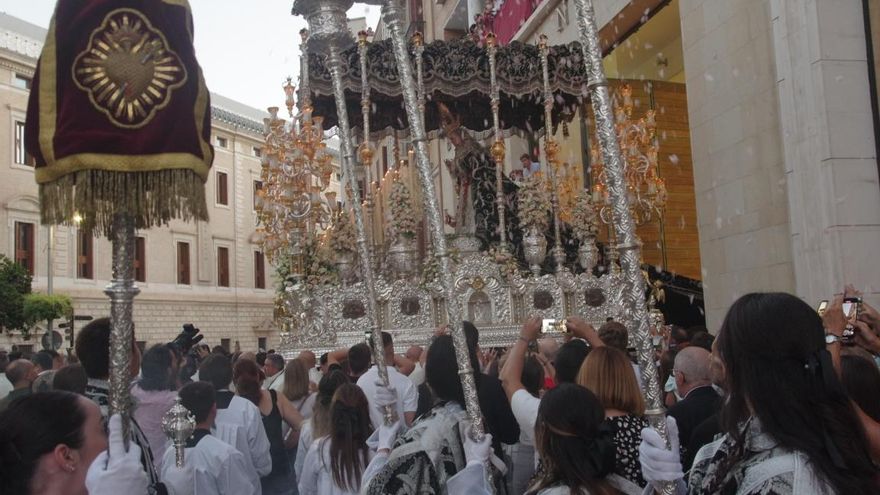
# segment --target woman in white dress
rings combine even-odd
[[[346,384],[339,387],[335,392],[330,410],[330,429],[328,435],[315,440],[307,453],[299,483],[299,493],[303,495],[352,495],[359,493],[363,474],[373,456],[373,452],[367,444],[367,440],[372,434],[373,430],[370,418],[368,400],[360,388],[352,384]]]

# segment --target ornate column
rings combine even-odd
[[[589,88],[596,120],[596,131],[600,142],[607,175],[608,189],[611,199],[617,244],[624,284],[623,302],[631,321],[635,323],[634,332],[645,391],[647,406],[646,412],[655,428],[665,437],[666,433],[664,411],[657,369],[653,359],[653,349],[650,334],[650,321],[645,302],[645,284],[640,265],[640,241],[636,232],[636,225],[629,206],[624,175],[624,164],[614,127],[614,114],[607,81],[604,70],[592,0],[575,0],[577,9],[581,43],[589,81]],[[671,485],[663,491],[671,494]]]
[[[353,43],[347,25],[346,12],[353,4],[352,0],[296,0],[293,7],[293,14],[304,16],[309,23],[310,33],[306,48],[309,52],[328,54],[328,66],[332,79],[337,109],[339,132],[342,150],[341,168],[350,189],[351,195],[349,203],[354,212],[357,248],[364,284],[368,293],[368,305],[366,309],[371,323],[371,339],[373,358],[378,368],[380,380],[386,387],[389,383],[381,336],[373,266],[367,241],[361,201],[355,174],[355,157],[343,88],[341,51]],[[386,425],[394,421],[394,411],[386,407],[385,418]]]

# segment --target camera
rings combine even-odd
[[[541,334],[563,334],[568,333],[567,323],[565,319],[545,319],[542,321],[542,325]]]

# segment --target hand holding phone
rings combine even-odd
[[[567,323],[565,319],[543,319],[542,324],[541,332],[543,335],[552,334],[563,334],[568,333]]]

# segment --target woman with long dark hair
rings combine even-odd
[[[467,466],[468,458],[465,440],[459,425],[467,420],[464,395],[458,371],[458,365],[452,337],[448,335],[440,335],[434,339],[428,350],[425,367],[426,381],[435,401],[432,409],[418,418],[409,429],[398,438],[387,454],[380,449],[366,479],[363,493],[379,495],[402,495],[412,493],[442,493],[446,484]],[[479,371],[479,363],[474,349],[469,347],[469,358],[471,369]],[[377,397],[376,403],[380,405],[386,400]],[[479,381],[479,372],[475,378]]]
[[[329,435],[331,419],[330,410],[333,398],[337,389],[350,381],[344,372],[340,370],[333,370],[323,376],[318,385],[318,390],[312,412],[312,417],[304,422],[300,431],[294,467],[296,478],[300,478],[306,456],[315,439]]]
[[[829,307],[825,316],[832,316],[824,323],[813,309],[797,297],[781,293],[744,295],[730,307],[712,350],[724,367],[726,396],[721,414],[723,437],[698,451],[688,479],[688,492],[692,494],[715,493],[760,494],[824,493],[853,494],[878,493],[878,471],[871,461],[865,433],[855,409],[839,383],[831,353],[838,353],[845,322],[838,303]],[[681,468],[675,448],[668,450],[654,429],[645,429],[639,454],[646,479],[656,486],[660,480],[681,480]],[[676,446],[677,429],[673,421],[669,421],[670,436]]]
[[[615,448],[611,428],[605,422],[605,409],[593,393],[579,385],[563,383],[546,393],[542,399],[536,423],[536,449],[539,455],[541,468],[526,493],[532,495],[614,495],[622,492],[617,489],[623,479],[613,473],[615,462]]]
[[[362,390],[354,384],[345,384],[336,389],[330,410],[330,428],[328,435],[315,440],[307,453],[299,484],[299,492],[304,495],[346,495],[359,493],[363,474],[373,455],[367,444],[367,440],[373,431],[369,413],[369,403]]]
[[[290,482],[289,470],[282,432],[282,422],[286,422],[292,429],[298,430],[302,422],[302,417],[297,410],[286,398],[283,394],[279,394],[273,390],[265,390],[261,388],[262,378],[261,370],[254,361],[239,359],[233,367],[233,382],[235,386],[237,395],[250,401],[259,408],[262,418],[263,424],[270,446],[270,454],[272,461],[272,472],[260,480],[263,493],[273,495],[277,494],[286,495],[291,493],[292,488]]]
[[[104,430],[101,412],[98,406],[87,398],[69,392],[54,391],[32,394],[15,400],[0,416],[0,493],[20,495],[80,495],[106,493],[145,493],[147,488],[146,474],[140,464],[140,448],[132,443],[127,454],[122,444],[121,419],[117,414],[110,418],[110,449],[114,453],[109,463],[107,454],[108,440]]]

